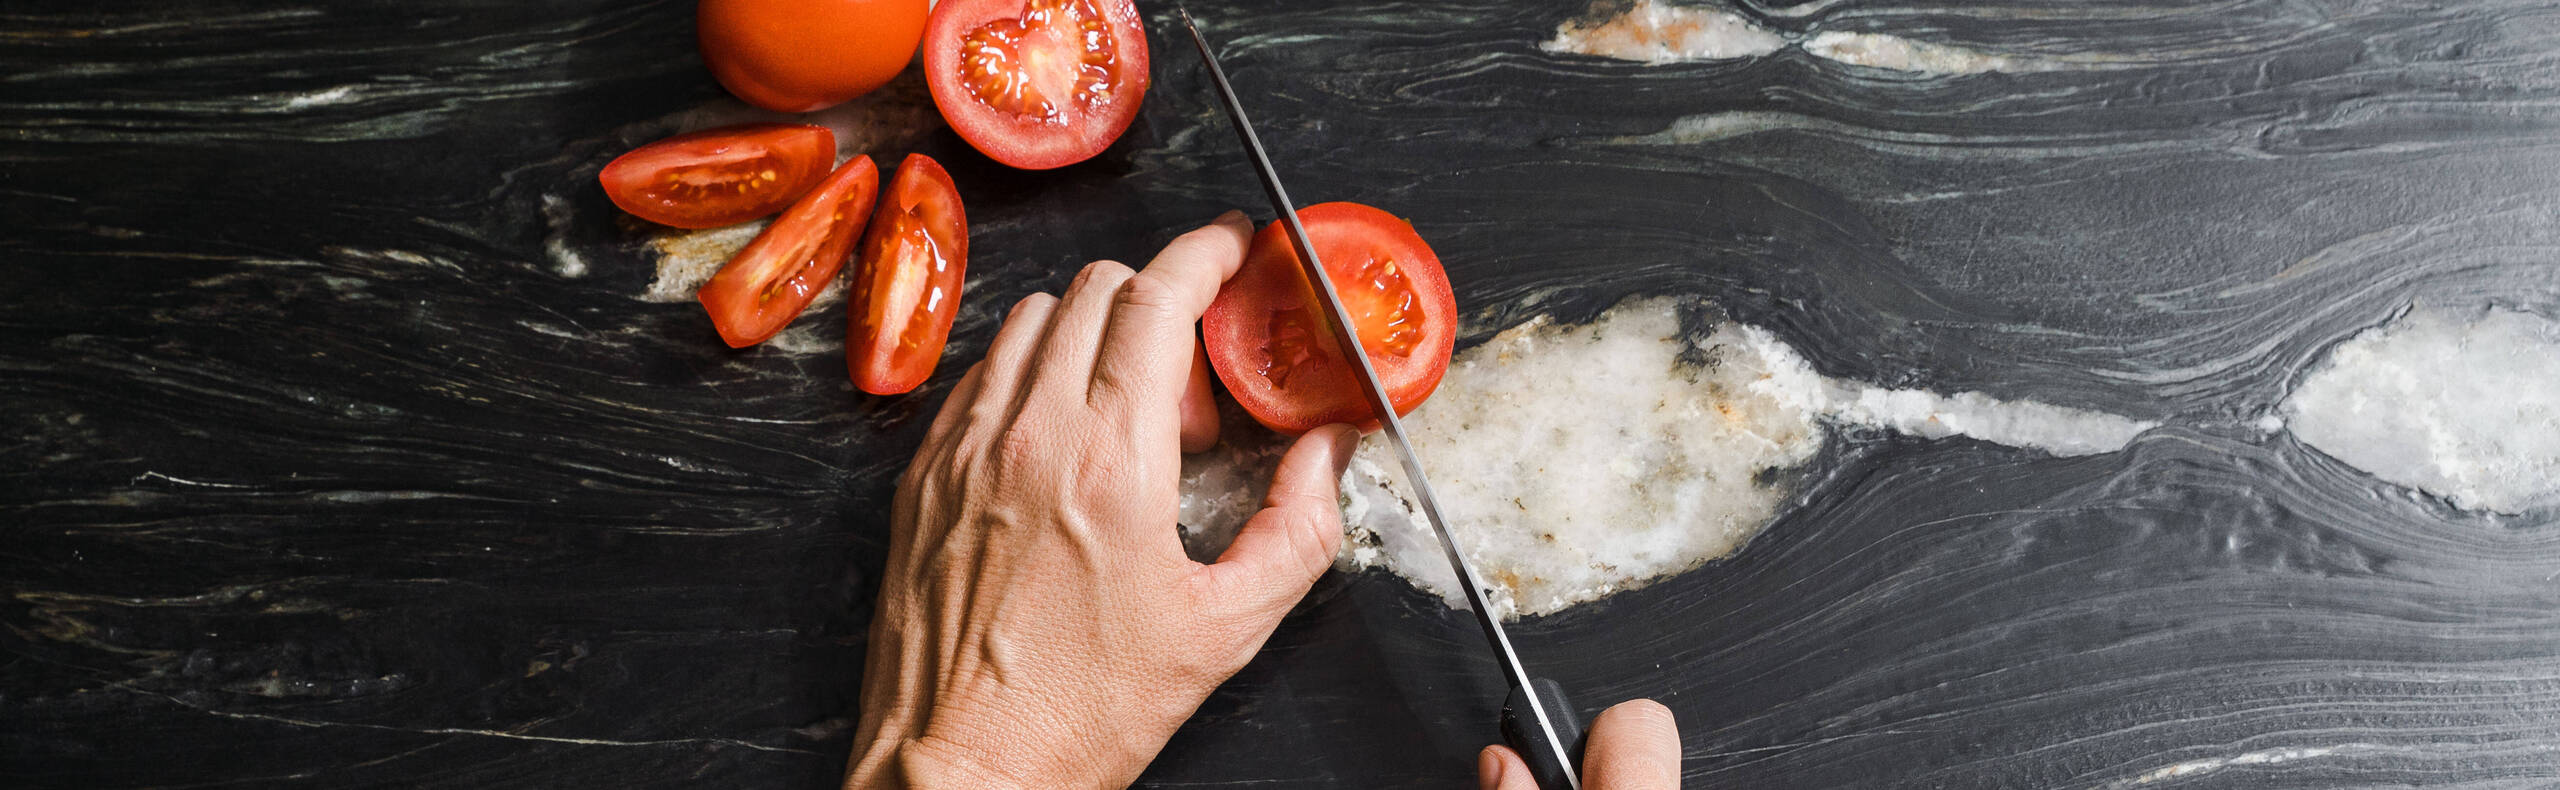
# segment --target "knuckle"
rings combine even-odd
[[[1096,283],[1107,283],[1114,287],[1135,273],[1128,266],[1117,261],[1105,259],[1091,262],[1080,271],[1075,281],[1071,286],[1072,291],[1093,287]]]
[[[1301,510],[1291,538],[1295,555],[1302,564],[1298,568],[1304,577],[1312,578],[1320,574],[1330,566],[1334,558],[1328,548],[1326,538],[1329,534],[1339,532],[1341,528],[1338,514],[1332,502],[1318,502]]]
[[[1009,426],[996,437],[990,451],[991,458],[999,468],[1015,469],[1028,467],[1043,455],[1043,450],[1055,441],[1055,432],[1044,427],[1017,422]]]
[[[1123,285],[1116,298],[1119,307],[1141,310],[1171,310],[1181,305],[1183,295],[1180,289],[1162,279],[1141,274],[1130,279]]]

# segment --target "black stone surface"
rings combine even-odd
[[[1737,10],[1790,37],[1841,29],[2090,61],[2090,68],[1934,77],[1844,65],[1790,49],[1760,58],[1654,66],[1539,51],[1579,3],[1194,1],[1298,194],[1379,204],[1411,217],[1448,263],[1473,338],[1541,312],[1584,318],[1629,293],[1690,292],[1786,337],[1829,376],[2096,408],[2165,423],[2122,453],[2065,459],[1970,441],[1844,435],[1802,498],[1734,558],[1517,628],[1524,655],[1590,705],[1653,694],[1680,713],[1691,787],[2315,787],[2560,784],[2560,540],[2548,515],[2476,515],[2375,481],[2285,437],[2248,429],[2327,346],[2422,299],[2553,310],[2560,296],[2560,9],[2526,0],[2441,4],[2306,0],[1830,0]],[[617,219],[591,179],[604,160],[726,99],[693,56],[690,2],[22,2],[0,9],[0,771],[8,787],[832,787],[844,762],[890,482],[960,364],[906,398],[860,396],[834,350],[725,350],[695,306],[638,301],[653,276],[643,230]],[[1389,575],[1334,575],[1166,750],[1144,787],[1459,787],[1501,694],[1466,620]],[[1101,159],[1054,173],[1009,172],[938,128],[914,138],[959,180],[975,225],[970,295],[951,354],[973,359],[1013,298],[1058,287],[1087,259],[1143,260],[1164,238],[1259,197],[1187,53],[1163,37],[1170,3],[1141,3],[1156,25],[1155,85],[1140,123]],[[841,317],[821,310],[803,321],[828,338]]]

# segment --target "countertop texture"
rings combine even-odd
[[[1688,294],[1785,340],[1826,377],[2053,404],[2159,423],[2120,451],[2065,458],[1973,439],[1840,427],[1799,494],[1740,552],[1661,582],[1515,625],[1524,658],[1587,706],[1651,694],[1679,713],[1690,787],[2505,787],[2560,783],[2560,535],[2547,505],[2497,512],[2377,478],[2286,431],[2286,397],[2341,342],[2419,309],[2554,315],[2560,291],[2560,8],[2527,0],[2435,4],[2357,0],[1845,0],[1713,6],[1780,42],[1746,54],[1645,62],[1549,50],[1561,27],[1630,9],[1582,2],[1193,0],[1300,199],[1365,201],[1407,215],[1447,262],[1471,344],[1537,314],[1582,321],[1629,294]],[[1014,298],[1060,287],[1088,259],[1144,260],[1162,241],[1233,206],[1269,215],[1173,19],[1173,3],[1145,0],[1155,80],[1139,122],[1101,158],[1056,172],[1017,173],[983,159],[917,105],[913,76],[853,111],[885,166],[910,149],[941,158],[966,196],[974,230],[969,290],[944,368],[917,394],[877,399],[850,389],[838,347],[842,308],[816,310],[776,346],[729,351],[691,303],[650,301],[660,234],[618,215],[593,182],[597,167],[635,144],[744,113],[702,69],[688,2],[20,2],[0,10],[0,785],[12,787],[826,788],[848,749],[890,487],[933,410]],[[1502,689],[1467,617],[1386,572],[1329,574],[1263,653],[1174,739],[1141,787],[1466,788]],[[1837,46],[1883,41],[1926,56],[1873,66]]]

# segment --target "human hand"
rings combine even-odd
[[[893,499],[891,541],[873,624],[848,788],[1120,788],[1130,783],[1214,688],[1243,666],[1331,562],[1341,539],[1336,485],[1359,435],[1347,425],[1325,426],[1303,436],[1285,453],[1265,502],[1216,564],[1187,559],[1176,528],[1181,447],[1201,442],[1203,412],[1213,421],[1193,326],[1241,261],[1252,230],[1240,213],[1175,239],[1142,273],[1108,261],[1087,266],[1059,299],[1037,294],[1016,304],[982,361],[959,382],[935,419]]]
[[[1594,722],[1587,736],[1582,768],[1583,790],[1677,790],[1681,782],[1681,750],[1675,717],[1669,709],[1651,700],[1639,699],[1620,703],[1603,712]],[[1523,758],[1505,746],[1495,745],[1482,750],[1479,757],[1479,785],[1484,790],[1540,790]]]

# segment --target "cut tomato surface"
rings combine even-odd
[[[877,169],[868,156],[855,156],[800,200],[728,262],[697,293],[723,340],[735,348],[761,343],[783,329],[836,276],[863,231],[879,191]]]
[[[913,153],[902,162],[881,198],[860,248],[860,270],[853,285],[846,350],[849,373],[856,386],[868,393],[886,395],[908,392],[929,378],[941,358],[958,304],[966,270],[968,239],[963,204],[949,176],[934,159]]]
[[[1324,323],[1322,309],[1282,225],[1275,221],[1256,234],[1241,269],[1224,285],[1203,318],[1203,337],[1212,366],[1229,392],[1253,418],[1276,431],[1295,435],[1337,421],[1374,429],[1379,421],[1360,391],[1356,370],[1337,350]],[[1334,202],[1301,208],[1299,217],[1349,314],[1363,347],[1399,415],[1408,412],[1436,390],[1450,359],[1458,323],[1453,295],[1437,256],[1407,222],[1382,210],[1356,203]]]
[[[704,62],[724,88],[750,104],[781,112],[808,112],[831,106],[871,91],[888,82],[912,60],[928,14],[928,0],[701,0],[697,6],[697,37]]]
[[[1019,169],[1050,169],[1082,161],[1106,149],[1134,120],[1149,82],[1149,58],[1143,24],[1131,0],[940,0],[928,22],[922,47],[928,83],[938,109],[957,133],[990,158]]]
[[[598,176],[610,200],[625,211],[651,222],[693,229],[732,225],[772,214],[799,197],[827,176],[835,155],[834,133],[822,126],[762,123],[722,127],[675,136],[634,149],[610,162]]]

